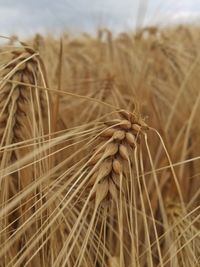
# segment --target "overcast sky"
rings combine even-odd
[[[106,26],[116,31],[135,29],[134,27],[143,25],[149,23],[160,23],[165,24],[180,20],[188,21],[186,20],[197,19],[200,17],[200,0],[182,0],[178,1],[172,0],[92,0],[0,0],[0,35],[8,35],[16,33],[23,36],[32,34],[36,32],[60,32],[64,30],[69,31],[93,31],[98,27],[102,27]]]

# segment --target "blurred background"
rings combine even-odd
[[[82,31],[93,32],[98,28],[107,27],[116,32],[127,30],[134,30],[139,27],[149,24],[154,24],[165,25],[170,23],[189,22],[199,22],[200,12],[200,0],[186,0],[176,1],[170,0],[166,1],[158,0],[76,0],[72,1],[66,0],[35,0],[0,0],[0,35],[9,35],[16,34],[20,36],[24,36],[31,35],[35,33],[51,33],[58,34],[63,31],[78,32]]]

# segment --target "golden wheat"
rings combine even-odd
[[[99,266],[106,267],[164,267],[171,266],[196,267],[200,265],[199,205],[200,201],[199,178],[200,167],[199,124],[198,116],[200,109],[199,76],[200,65],[198,28],[187,26],[180,26],[172,28],[147,27],[136,33],[123,33],[115,36],[107,29],[100,29],[95,37],[84,33],[79,37],[74,38],[64,33],[61,40],[49,36],[45,37],[38,35],[28,41],[31,45],[23,43],[17,44],[17,37],[12,37],[0,50],[0,165],[0,267],[19,267],[23,266],[82,267]]]

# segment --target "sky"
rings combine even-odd
[[[133,30],[137,27],[140,27],[145,25],[158,23],[162,25],[182,21],[200,20],[200,0],[182,0],[178,1],[172,0],[90,0],[0,0],[0,35],[4,35],[8,36],[14,34],[22,36],[32,35],[37,32],[40,33],[59,33],[63,31],[68,31],[75,32],[84,31],[91,32],[100,27],[107,27],[114,31]]]

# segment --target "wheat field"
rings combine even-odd
[[[20,42],[16,36],[6,39],[0,47],[0,203],[0,267],[169,267],[200,267],[200,125],[199,121],[200,107],[200,29],[196,26],[182,26],[164,28],[148,27],[134,33],[122,33],[114,36],[108,29],[99,29],[96,35],[83,34],[76,36],[65,34],[60,38],[36,35],[25,42]]]

